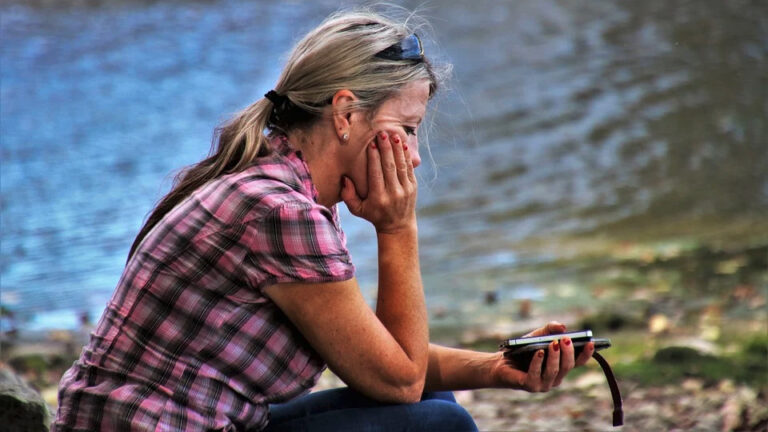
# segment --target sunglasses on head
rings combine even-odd
[[[389,60],[412,60],[423,61],[424,50],[420,38],[415,33],[408,36],[399,42],[381,51],[374,56],[376,57]]]

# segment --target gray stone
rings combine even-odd
[[[51,413],[49,407],[38,393],[12,372],[5,368],[0,368],[0,424],[4,432],[48,432],[51,419]]]

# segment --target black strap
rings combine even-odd
[[[623,425],[623,416],[622,399],[618,385],[614,375],[607,361],[598,353],[594,351],[593,356],[602,368],[607,379],[611,392],[614,404],[613,419],[613,426],[619,426]]]

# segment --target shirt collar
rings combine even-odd
[[[285,159],[293,169],[306,192],[310,193],[313,200],[318,203],[318,191],[312,181],[308,165],[306,163],[300,150],[294,148],[288,140],[286,136],[282,134],[273,134],[268,137],[268,144],[271,150]]]

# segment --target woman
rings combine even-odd
[[[303,38],[294,49],[274,89],[218,130],[218,143],[213,155],[183,172],[175,186],[151,214],[132,247],[128,263],[114,295],[83,353],[62,379],[54,431],[257,430],[475,430],[473,420],[454,400],[449,390],[488,387],[505,387],[544,392],[559,384],[569,370],[588,361],[591,346],[576,360],[569,339],[551,344],[546,365],[541,351],[527,371],[514,370],[501,356],[429,345],[426,309],[419,270],[415,208],[417,188],[414,170],[420,163],[417,130],[443,75],[425,59],[420,40],[408,26],[368,12],[335,14]],[[335,207],[342,200],[354,215],[370,221],[376,228],[379,260],[379,287],[375,311],[368,307],[358,288]],[[351,387],[299,396],[312,388],[326,364]],[[564,332],[565,326],[552,322],[535,334]]]

